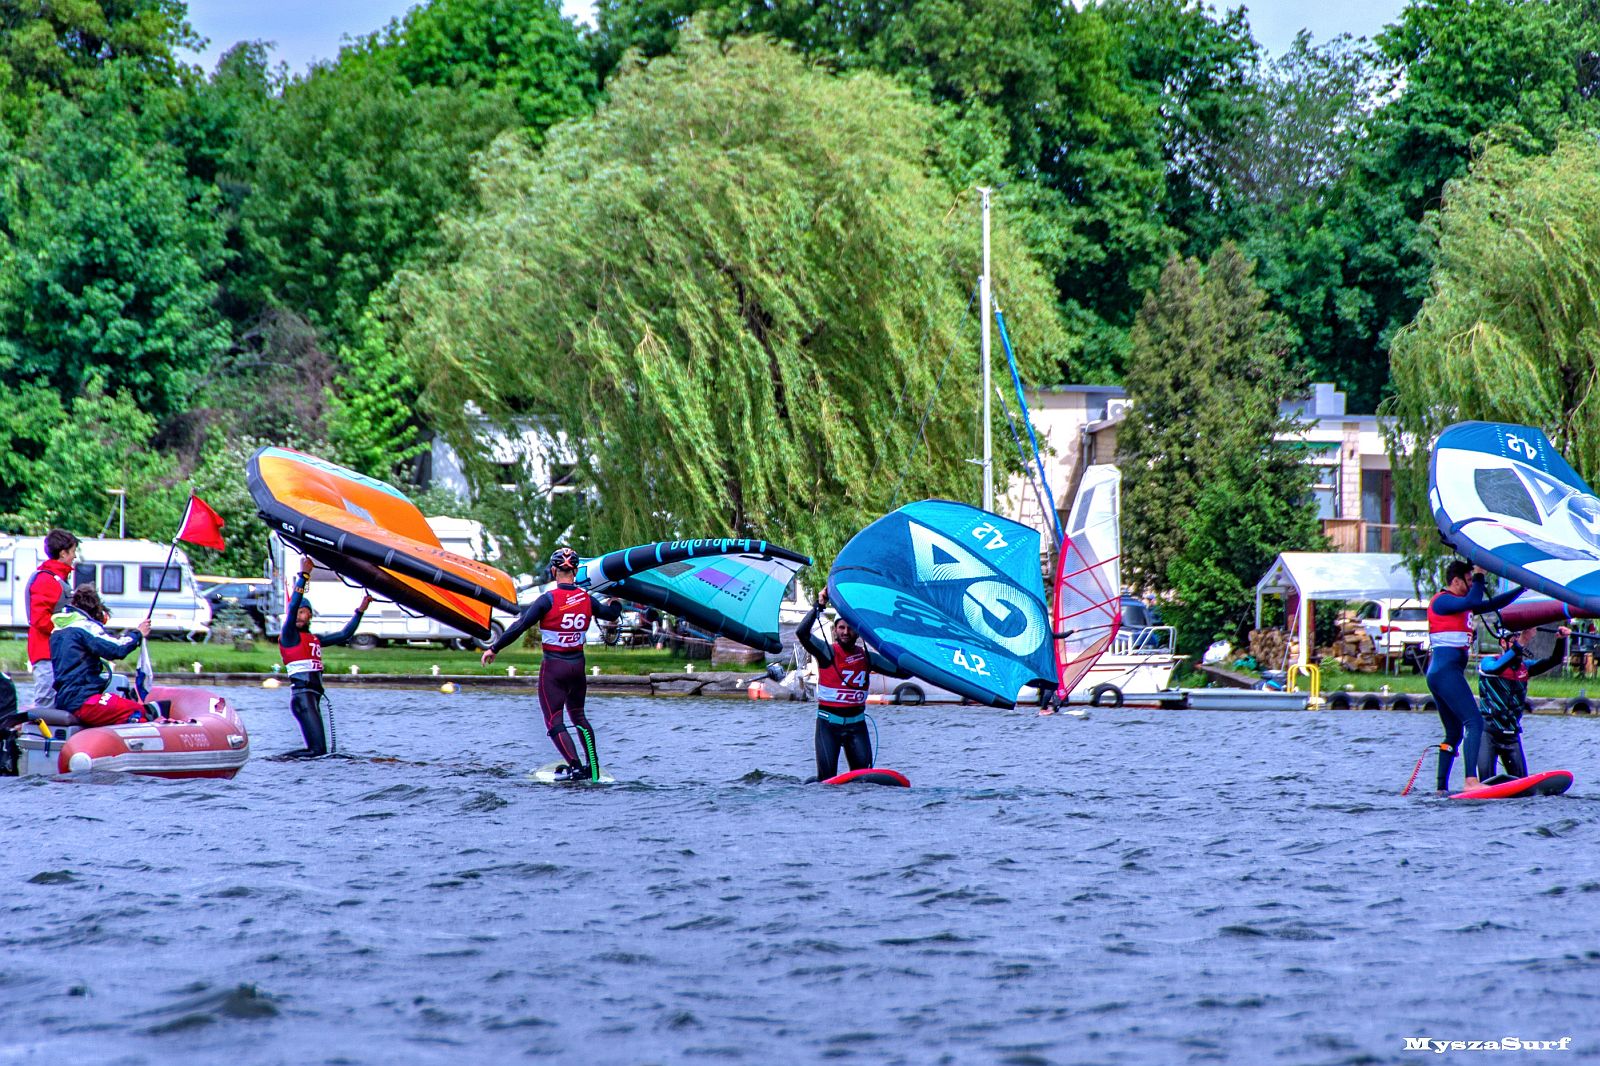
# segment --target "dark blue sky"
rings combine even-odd
[[[275,42],[274,55],[298,72],[315,59],[335,58],[345,36],[356,37],[372,32],[413,6],[416,0],[277,0],[267,3],[232,0],[189,0],[190,21],[198,32],[211,40],[199,61],[209,70],[223,51],[240,40],[259,39]],[[1340,33],[1369,37],[1398,14],[1405,0],[1331,0],[1310,5],[1303,0],[1256,0],[1246,5],[1255,36],[1273,52],[1282,51],[1302,27],[1310,30],[1319,42]],[[593,8],[590,0],[562,0],[567,13],[588,21]]]

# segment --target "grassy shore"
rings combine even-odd
[[[478,651],[455,651],[432,647],[387,647],[365,651],[343,648],[326,648],[323,659],[329,673],[346,673],[355,664],[362,674],[428,675],[436,664],[442,674],[505,675],[507,666],[516,666],[519,675],[536,672],[541,656],[538,651],[520,647],[501,653],[493,666],[482,666]],[[275,643],[258,639],[250,651],[236,650],[233,646],[166,641],[152,641],[152,661],[158,673],[191,672],[196,661],[204,672],[249,672],[270,673],[281,662]],[[593,645],[586,650],[588,664],[607,674],[641,674],[682,671],[689,661],[678,653],[650,648],[618,648]],[[0,638],[0,670],[13,673],[27,672],[25,641]],[[694,660],[696,672],[712,669],[707,659]],[[131,670],[135,662],[131,656],[119,669]],[[760,666],[723,668],[756,672]]]

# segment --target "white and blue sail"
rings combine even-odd
[[[926,500],[896,509],[857,533],[837,557],[828,582],[831,601],[840,614],[879,652],[909,674],[989,706],[1011,708],[1025,686],[1054,690],[1058,676],[1047,601],[1040,569],[1041,541],[1038,531],[969,505],[944,500]]]
[[[1435,442],[1430,461],[1430,503],[1441,537],[1456,551],[1487,571],[1585,611],[1600,612],[1600,500],[1540,429],[1522,425],[1486,422],[1464,422],[1448,427]]]

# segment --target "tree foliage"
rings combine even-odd
[[[1466,176],[1447,187],[1444,209],[1433,220],[1439,253],[1428,297],[1417,317],[1396,339],[1393,360],[1395,394],[1387,409],[1397,419],[1391,439],[1400,522],[1428,531],[1434,523],[1427,502],[1427,461],[1432,441],[1448,424],[1472,418],[1541,426],[1578,471],[1592,482],[1600,475],[1600,397],[1593,385],[1600,372],[1600,149],[1590,132],[1564,138],[1551,155],[1528,157],[1511,145],[1489,146]]]
[[[65,398],[75,395],[96,372],[112,391],[127,391],[140,405],[161,417],[182,407],[196,372],[226,347],[229,331],[212,306],[222,249],[214,195],[206,190],[194,195],[176,153],[166,143],[151,141],[114,91],[88,95],[82,107],[57,95],[46,102],[37,131],[7,150],[0,146],[0,366],[11,380],[44,379]]]
[[[39,104],[54,94],[71,98],[102,86],[107,67],[117,67],[138,86],[167,87],[179,80],[181,65],[173,53],[181,47],[197,48],[201,43],[187,22],[183,0],[74,0],[65,3],[48,0],[9,0],[0,6],[0,119],[19,131],[30,126]]]
[[[436,217],[462,204],[472,155],[517,121],[508,97],[471,88],[404,87],[379,65],[357,64],[319,67],[285,89],[280,104],[260,117],[249,153],[252,158],[251,190],[240,211],[251,277],[262,300],[291,309],[340,339],[349,335],[372,293],[402,265],[432,247],[437,240]]]
[[[450,262],[397,283],[397,327],[422,389],[422,406],[464,454],[474,451],[467,400],[493,418],[533,417],[566,442],[593,510],[580,533],[607,546],[669,535],[760,535],[826,556],[859,526],[860,517],[888,507],[902,471],[901,501],[930,493],[965,495],[973,435],[975,321],[964,315],[978,258],[973,203],[928,175],[929,113],[904,90],[877,76],[835,77],[809,68],[788,50],[757,40],[684,41],[677,52],[612,79],[608,101],[593,118],[556,128],[541,155],[520,139],[502,137],[483,165],[479,211],[450,222]],[[1022,351],[1035,369],[1065,344],[1040,276],[1001,227],[995,269]],[[919,443],[917,412],[932,400],[926,443]]]
[[[335,387],[328,391],[328,428],[335,459],[361,472],[386,480],[394,479],[399,471],[426,450],[415,412],[417,389],[415,378],[401,357],[391,349],[387,334],[376,313],[370,310],[359,322],[353,341],[340,351],[340,370]]]
[[[551,125],[587,112],[597,89],[589,55],[573,24],[563,16],[557,0],[435,0],[412,8],[383,31],[359,42],[340,61],[389,64],[397,75],[411,87],[449,87],[476,86],[505,93],[513,100],[527,129],[536,142]]]
[[[1130,412],[1119,433],[1118,455],[1124,478],[1122,517],[1125,569],[1135,584],[1151,592],[1170,592],[1184,617],[1186,636],[1196,640],[1237,623],[1246,588],[1280,550],[1311,547],[1320,539],[1310,497],[1310,469],[1297,453],[1276,443],[1275,436],[1292,428],[1278,406],[1299,385],[1285,365],[1289,336],[1253,279],[1253,264],[1226,241],[1206,264],[1174,256],[1163,272],[1159,289],[1148,296],[1134,329],[1127,379]]]
[[[173,490],[173,463],[152,448],[157,423],[126,392],[110,393],[96,380],[72,404],[69,417],[55,421],[44,441],[44,451],[30,473],[37,479],[18,516],[24,527],[38,532],[56,525],[91,535],[102,528],[113,501],[109,489],[126,491],[127,529],[130,536],[168,540],[176,530],[179,513]]]

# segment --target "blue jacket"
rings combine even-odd
[[[57,708],[73,713],[89,700],[105,692],[112,678],[112,671],[106,660],[122,659],[139,647],[142,638],[136,630],[117,640],[111,638],[100,623],[75,607],[70,607],[53,617],[55,628],[50,638],[51,657],[55,671],[55,698]]]

